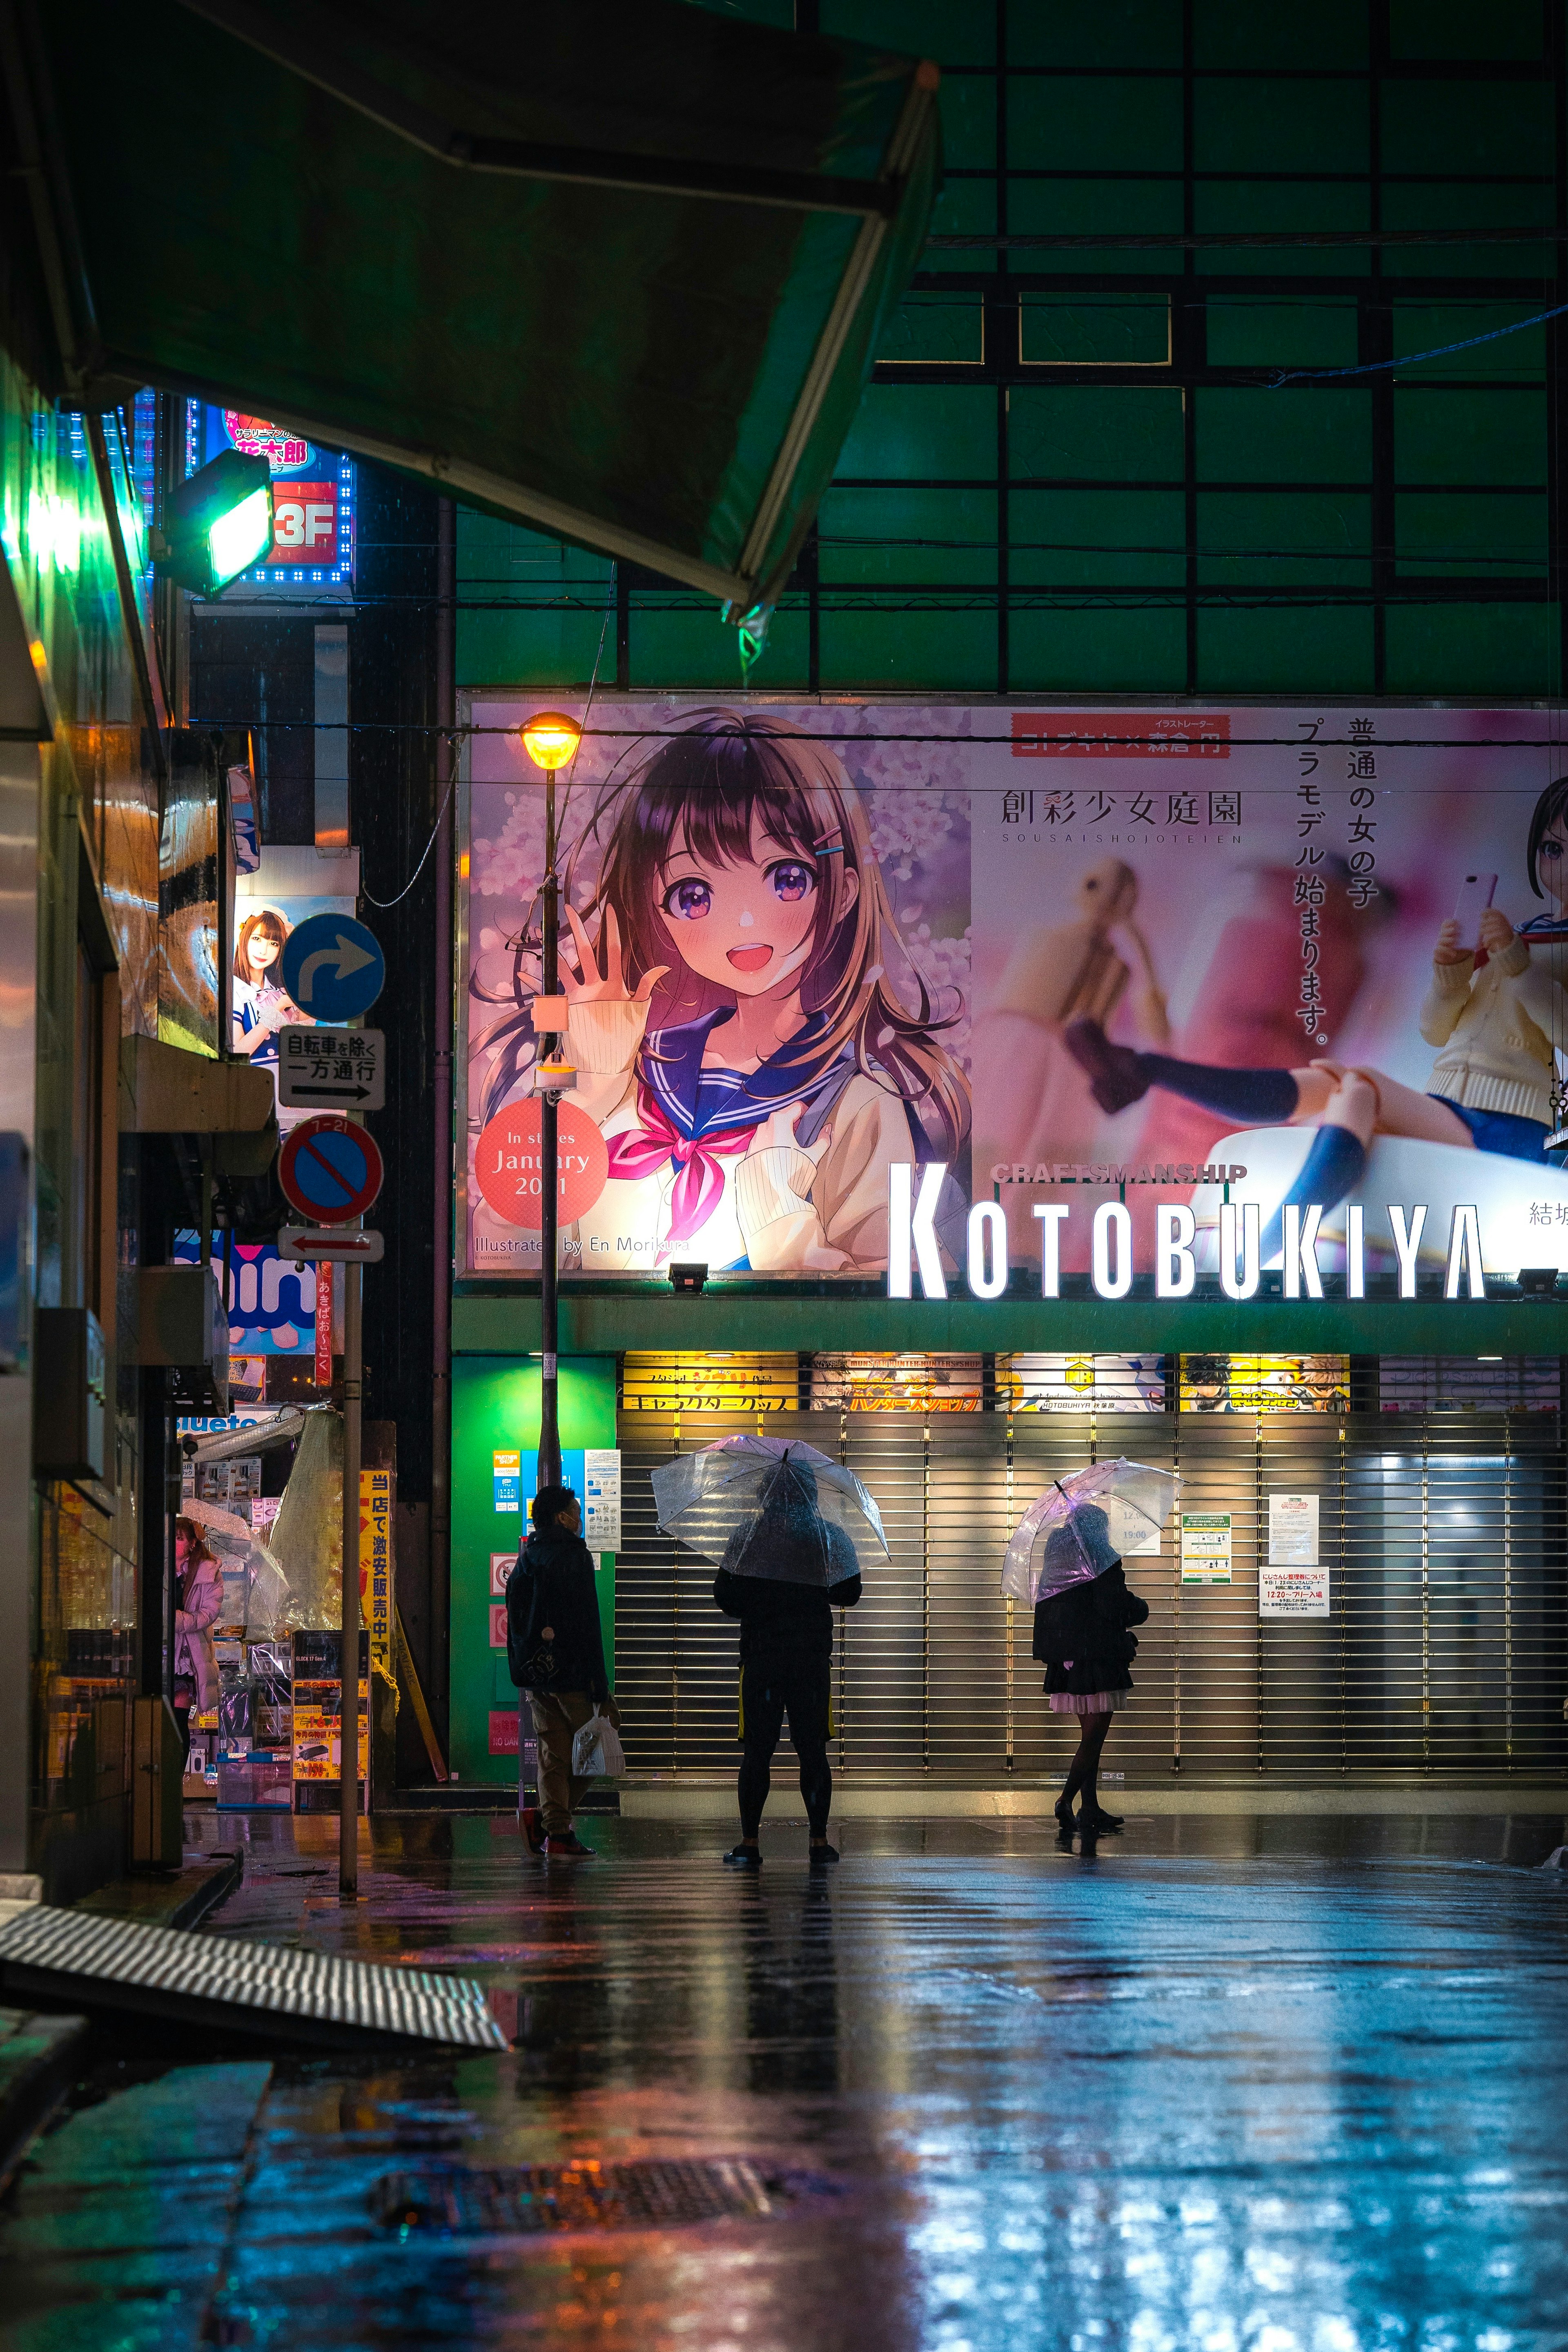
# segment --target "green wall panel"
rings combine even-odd
[[[981,293],[953,290],[909,295],[890,321],[879,353],[879,364],[921,364],[929,362],[981,365],[984,357],[984,311]]]
[[[1363,0],[1317,0],[1312,7],[1264,7],[1255,0],[1194,0],[1194,56],[1198,69],[1285,68],[1317,72],[1365,66],[1368,53],[1367,9]]]
[[[1198,497],[1198,578],[1202,585],[1371,587],[1372,509],[1370,499],[1353,493],[1221,491],[1207,490]]]
[[[1468,344],[1440,361],[1427,361],[1417,370],[1395,372],[1395,380],[1433,382],[1446,377],[1545,380],[1547,360],[1545,326],[1516,327],[1515,322],[1539,315],[1541,301],[1522,299],[1506,303],[1478,301],[1395,301],[1393,319],[1394,352],[1396,356],[1438,351],[1453,343]],[[1496,340],[1477,344],[1474,338],[1495,334]]]
[[[1359,387],[1318,388],[1289,385],[1279,390],[1201,387],[1194,394],[1198,479],[1212,482],[1232,480],[1259,483],[1358,482],[1370,479],[1372,466],[1372,395]]]
[[[1055,76],[1010,79],[1007,94],[1008,158],[1012,169],[1179,172],[1183,166],[1183,86],[1176,77],[1142,76],[1125,79]]]
[[[1136,694],[1182,690],[1186,674],[1184,612],[1136,607],[1090,610],[1015,608],[1009,615],[1009,680],[1014,691],[1092,691]]]
[[[1289,607],[1273,610],[1234,608],[1200,610],[1197,618],[1199,689],[1206,693],[1240,692],[1338,694],[1371,691],[1375,678],[1373,614],[1363,607]]]
[[[1183,587],[1185,574],[1184,494],[1176,490],[1112,490],[1014,488],[1009,494],[1010,530],[1009,580],[1014,587],[1103,585]]]
[[[1399,383],[1394,390],[1395,477],[1401,483],[1543,486],[1547,477],[1547,405],[1544,392],[1510,387],[1478,392]]]
[[[1183,0],[1007,0],[1007,56],[1013,68],[1118,68],[1140,70],[1164,67],[1180,68],[1183,59]]]
[[[1365,79],[1277,81],[1241,78],[1199,79],[1194,84],[1194,169],[1201,173],[1359,173],[1367,170],[1369,154],[1369,93]]]
[[[1194,195],[1197,233],[1237,233],[1256,228],[1275,231],[1353,231],[1366,229],[1371,218],[1371,197],[1364,183],[1302,179],[1298,181],[1198,181]],[[1367,276],[1371,267],[1365,247],[1334,248],[1331,259],[1322,249],[1309,247],[1199,247],[1195,257],[1197,269],[1208,275],[1254,277],[1263,267],[1270,277],[1321,277],[1329,269],[1337,279]]]
[[[1549,521],[1546,499],[1478,493],[1401,492],[1394,500],[1398,570],[1402,577],[1469,576],[1495,581],[1511,573],[1544,576],[1549,552]]]
[[[1389,180],[1384,183],[1381,200],[1383,224],[1391,229],[1459,229],[1547,227],[1552,220],[1553,195],[1550,184],[1494,184],[1459,180],[1426,184]],[[1408,247],[1400,252],[1400,273],[1406,278],[1472,278],[1485,280],[1517,278],[1551,284],[1556,267],[1556,248],[1544,239],[1535,242],[1458,244]]]
[[[1181,479],[1184,472],[1183,394],[1167,386],[1146,389],[1078,385],[1013,389],[1008,419],[1009,470],[1015,479],[1049,478],[1138,482]]]
[[[1180,234],[1183,226],[1183,194],[1179,182],[1097,178],[1057,182],[1016,178],[1008,182],[1008,218],[1010,230],[1036,235]],[[1065,248],[1049,256],[1058,274],[1113,278],[1119,275],[1169,273],[1173,266],[1170,249],[1105,247],[1098,249]]]
[[[1167,294],[1148,292],[1069,294],[1025,292],[1020,296],[1018,356],[1025,364],[1063,366],[1168,367],[1172,355],[1171,297]]]
[[[825,597],[819,623],[821,679],[824,688],[862,688],[900,691],[921,688],[996,691],[998,632],[994,608],[988,602],[971,609],[838,610]]]
[[[1554,605],[1479,604],[1470,605],[1419,605],[1391,608],[1387,615],[1387,691],[1485,698],[1494,695],[1547,696],[1561,693],[1560,616]]]
[[[864,490],[833,488],[826,494],[819,513],[819,576],[823,583],[991,584],[997,577],[998,499],[994,490],[898,489]]]
[[[1011,247],[929,248],[924,275],[893,318],[803,565],[751,684],[765,692],[1112,693],[1497,695],[1542,691],[1557,625],[1543,613],[1552,488],[1543,326],[1474,342],[1550,305],[1557,158],[1544,12],[1527,0],[1328,0],[1310,9],[1258,8],[1255,0],[821,0],[819,29],[937,58],[948,170],[936,233],[991,236],[1004,202]],[[530,531],[459,513],[459,680],[581,692],[598,650],[613,567]],[[620,685],[731,697],[742,688],[732,634],[689,593],[640,582],[630,590]],[[1034,246],[1031,237],[1179,235],[1191,202],[1197,234],[1519,229],[1514,240],[1391,247],[1373,284],[1370,246]],[[1272,388],[1277,373],[1352,370],[1393,348],[1397,373]],[[703,0],[718,11],[779,22],[779,0]]]
[[[1538,0],[1487,0],[1484,6],[1472,0],[1389,0],[1389,47],[1393,58],[1417,59],[1501,59],[1527,61],[1542,55],[1542,12]]]
[[[1382,168],[1387,174],[1551,174],[1552,168],[1552,94],[1547,83],[1518,80],[1490,81],[1473,77],[1437,80],[1391,76],[1384,80],[1381,96]]]
[[[839,478],[995,478],[997,457],[996,393],[986,385],[872,384],[867,391],[836,469]]]
[[[1222,295],[1211,298],[1205,305],[1206,356],[1213,367],[1328,368],[1355,366],[1359,359],[1359,312],[1354,299],[1276,299],[1266,297]]]
[[[462,1780],[495,1785],[516,1783],[516,1758],[489,1754],[489,1720],[491,1710],[517,1705],[503,1655],[489,1649],[489,1555],[519,1548],[527,1521],[520,1515],[493,1511],[492,1455],[497,1449],[537,1447],[540,1378],[538,1365],[519,1354],[454,1355],[452,1371],[450,1762]],[[561,1442],[563,1449],[616,1445],[616,1362],[612,1355],[560,1360]],[[615,1567],[607,1555],[597,1580],[607,1659],[614,1662]]]

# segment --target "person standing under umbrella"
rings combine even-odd
[[[837,1862],[838,1854],[826,1837],[833,1781],[827,1753],[834,1610],[854,1607],[863,1591],[854,1545],[842,1528],[825,1520],[818,1507],[818,1483],[809,1462],[786,1454],[770,1481],[756,1517],[731,1536],[713,1585],[716,1606],[741,1622],[740,1716],[743,1752],[738,1780],[742,1841],[723,1856],[729,1866],[751,1871],[761,1868],[760,1822],[771,1785],[771,1765],[786,1714],[800,1765],[800,1787],[808,1819],[812,1864]]]
[[[1077,1580],[1036,1603],[1032,1654],[1047,1667],[1045,1686],[1051,1711],[1078,1717],[1081,1730],[1062,1795],[1054,1808],[1063,1838],[1070,1839],[1075,1828],[1086,1837],[1122,1829],[1122,1818],[1105,1812],[1098,1802],[1097,1774],[1113,1712],[1125,1704],[1132,1687],[1130,1667],[1138,1645],[1131,1628],[1147,1621],[1149,1605],[1127,1588],[1120,1557],[1110,1544],[1107,1514],[1097,1505],[1084,1502],[1050,1533],[1045,1550],[1042,1584],[1047,1587],[1070,1576]],[[1072,1807],[1080,1793],[1084,1801],[1075,1822]]]

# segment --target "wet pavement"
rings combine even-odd
[[[617,2347],[658,2352],[1534,2352],[1568,2345],[1568,1874],[1539,1866],[1564,1834],[1562,1818],[1131,1818],[1091,1856],[1061,1853],[1041,1822],[850,1822],[837,1871],[808,1871],[803,1826],[766,1825],[760,1879],[723,1872],[714,1825],[594,1821],[591,1864],[524,1859],[510,1818],[377,1822],[353,1910],[335,1898],[335,1823],[226,1816],[200,1826],[207,1844],[245,1841],[247,1879],[209,1930],[478,1974],[519,2046],[502,2058],[265,2058],[100,2041],[92,2080],[24,2168],[0,2220],[0,2347]],[[511,2168],[568,2168],[567,2221],[616,2166],[641,2166],[676,2220],[523,2231]],[[682,2222],[677,2163],[747,2158],[772,2210]]]

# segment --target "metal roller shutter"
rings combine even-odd
[[[868,1568],[863,1604],[841,1620],[835,1666],[836,1765],[857,1779],[985,1784],[1059,1775],[1076,1738],[1076,1724],[1048,1712],[1027,1609],[1004,1602],[997,1591],[1002,1551],[1019,1514],[1055,1474],[1119,1453],[1180,1471],[1182,1509],[1230,1515],[1231,1581],[1184,1585],[1174,1526],[1157,1557],[1128,1559],[1127,1580],[1151,1605],[1134,1668],[1134,1699],[1115,1725],[1106,1763],[1135,1783],[1182,1773],[1234,1780],[1265,1772],[1301,1783],[1343,1775],[1552,1773],[1568,1763],[1562,1708],[1568,1676],[1563,1469],[1557,1412],[1542,1410],[1543,1374],[1514,1365],[1502,1377],[1512,1412],[1395,1407],[1376,1414],[1008,1412],[721,1411],[624,1413],[625,1541],[617,1580],[617,1676],[633,1769],[727,1776],[735,1764],[735,1627],[712,1608],[710,1569],[656,1530],[647,1473],[658,1460],[744,1427],[803,1439],[854,1468],[878,1497],[893,1556]],[[1328,1619],[1258,1622],[1258,1569],[1268,1557],[1270,1494],[1316,1494],[1331,1610]]]

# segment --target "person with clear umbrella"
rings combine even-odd
[[[1173,1474],[1119,1457],[1058,1478],[1024,1513],[1008,1544],[1002,1580],[1003,1595],[1034,1605],[1033,1655],[1047,1668],[1045,1686],[1051,1711],[1078,1717],[1080,1737],[1055,1812],[1064,1842],[1077,1832],[1087,1840],[1123,1826],[1121,1818],[1104,1811],[1098,1800],[1098,1770],[1112,1715],[1126,1703],[1133,1686],[1130,1669],[1138,1646],[1132,1627],[1148,1621],[1148,1605],[1127,1587],[1117,1541],[1153,1549],[1171,1511],[1178,1482]],[[1081,1797],[1081,1810],[1075,1819],[1073,1802]]]
[[[740,1727],[743,1751],[737,1781],[742,1839],[723,1858],[731,1868],[761,1868],[760,1823],[771,1786],[771,1766],[787,1714],[807,1816],[812,1864],[836,1863],[839,1856],[826,1837],[833,1780],[828,1756],[833,1612],[857,1606],[863,1593],[858,1558],[849,1535],[820,1513],[816,1476],[809,1461],[791,1451],[773,1470],[754,1518],[731,1535],[712,1587],[716,1606],[741,1622]]]
[[[1050,1711],[1078,1717],[1080,1737],[1055,1813],[1064,1838],[1070,1839],[1075,1828],[1085,1839],[1123,1828],[1122,1819],[1101,1809],[1098,1797],[1098,1770],[1114,1711],[1125,1705],[1133,1686],[1130,1668],[1138,1646],[1132,1627],[1148,1621],[1148,1604],[1128,1589],[1121,1559],[1111,1549],[1107,1514],[1098,1504],[1084,1504],[1047,1538],[1044,1565],[1050,1579],[1066,1564],[1061,1555],[1079,1548],[1101,1566],[1089,1581],[1074,1580],[1036,1602],[1032,1654],[1047,1667],[1045,1688]],[[1073,1801],[1081,1796],[1081,1809],[1075,1822]]]
[[[889,1551],[877,1503],[856,1474],[811,1445],[759,1433],[739,1433],[659,1465],[651,1479],[660,1530],[719,1564],[713,1596],[720,1608],[741,1622],[742,1838],[724,1860],[738,1870],[761,1867],[760,1821],[771,1784],[771,1762],[786,1715],[799,1759],[815,1864],[837,1860],[826,1834],[832,1785],[827,1753],[834,1612],[856,1605],[861,1597],[860,1559]]]

